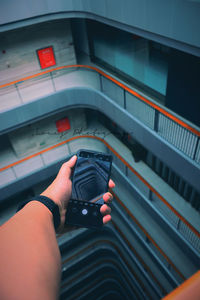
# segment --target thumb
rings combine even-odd
[[[77,156],[75,155],[71,157],[70,160],[69,159],[66,163],[69,168],[73,168],[75,165],[77,158]]]
[[[59,172],[57,176],[57,178],[70,178],[71,174],[71,170],[75,165],[77,158],[77,157],[75,154],[70,160],[64,163],[61,167]]]

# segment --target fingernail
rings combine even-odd
[[[70,159],[71,160],[73,160],[78,157],[75,155],[73,155]]]

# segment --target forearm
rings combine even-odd
[[[61,262],[60,254],[57,243],[51,212],[42,204],[37,201],[33,201],[28,204],[5,224],[1,227],[0,234],[1,245],[0,248],[0,263],[1,267],[0,282],[1,299],[8,299],[34,299],[56,299],[58,294],[60,278]]]

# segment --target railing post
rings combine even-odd
[[[155,109],[155,113],[154,124],[154,131],[158,132],[159,118],[159,111]]]
[[[179,232],[181,220],[179,218],[177,225],[177,229]]]
[[[126,177],[130,177],[128,175],[128,168],[125,164],[125,173]]]
[[[50,72],[50,75],[53,87],[54,92],[56,92],[55,84],[53,78],[52,72]]]
[[[102,76],[99,72],[100,82],[100,90],[102,93],[103,89]]]
[[[23,102],[23,100],[21,95],[19,91],[17,83],[14,84],[14,85],[17,91],[17,93],[19,97],[19,98],[21,101],[22,104]]]
[[[124,103],[124,109],[126,109],[126,91],[127,90],[123,89],[123,93]]]
[[[149,197],[148,197],[151,202],[153,201],[153,193],[151,189],[149,189]]]
[[[200,139],[198,136],[197,139],[194,152],[193,157],[192,159],[195,160],[198,148]]]

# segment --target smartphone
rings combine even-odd
[[[74,167],[71,179],[72,179],[72,194],[67,208],[66,219],[66,224],[68,224],[82,227],[95,228],[101,227],[103,224],[102,218],[104,218],[100,212],[101,205],[104,205],[103,194],[108,191],[108,185],[110,177],[111,172],[112,160],[112,156],[105,153],[87,150],[79,150],[77,154],[77,159],[75,167]]]

